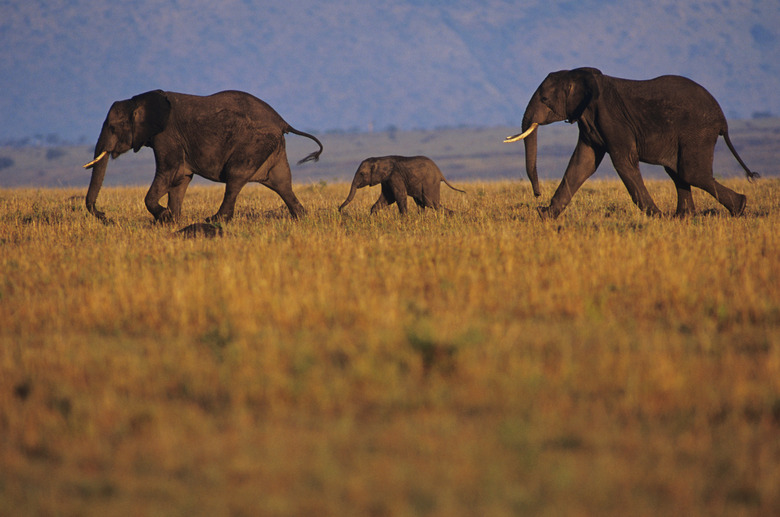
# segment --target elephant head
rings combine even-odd
[[[388,179],[393,170],[392,161],[382,158],[368,158],[360,164],[354,176],[348,196],[339,208],[340,211],[353,200],[357,189],[367,186],[374,186]]]
[[[92,168],[92,174],[86,200],[86,209],[101,220],[106,216],[95,208],[96,199],[102,185],[108,163],[108,157],[115,158],[132,149],[136,152],[145,145],[150,145],[153,137],[164,130],[167,124],[171,109],[171,104],[162,91],[156,90],[139,95],[127,100],[118,101],[113,103],[103,124],[94,152],[94,160],[84,165],[84,168]]]
[[[577,122],[593,100],[598,99],[599,91],[597,77],[602,74],[599,70],[592,68],[580,68],[573,70],[561,71],[550,73],[534,92],[526,108],[522,123],[522,133],[506,138],[506,143],[524,140],[525,147],[526,169],[535,196],[540,196],[537,168],[537,126],[565,120],[570,123]]]

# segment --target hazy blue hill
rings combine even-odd
[[[505,0],[428,2],[408,0],[385,2],[292,0],[288,2],[143,0],[119,3],[102,3],[91,0],[63,2],[29,0],[0,3],[0,142],[37,134],[55,134],[68,141],[94,140],[110,103],[153,88],[204,94],[228,88],[247,90],[270,102],[293,126],[311,130],[412,128],[517,125],[529,95],[549,71],[586,65],[599,67],[607,74],[643,79],[666,73],[684,74],[702,83],[715,95],[730,118],[749,118],[754,111],[780,114],[780,62],[780,8],[775,0],[727,0],[683,2],[634,0],[596,1]]]

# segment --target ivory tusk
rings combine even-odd
[[[91,167],[101,160],[107,155],[107,151],[103,151],[101,154],[92,161],[84,165],[83,168],[89,168]]]
[[[538,127],[538,123],[535,122],[531,124],[528,130],[520,134],[508,137],[504,141],[504,143],[510,143],[515,142],[521,140],[525,138],[529,135]]]

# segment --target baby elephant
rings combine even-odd
[[[444,181],[447,186],[456,191],[466,193],[449,184],[433,161],[425,156],[406,157],[402,156],[369,157],[361,163],[354,177],[348,197],[340,207],[339,212],[352,201],[357,189],[367,186],[373,186],[381,183],[381,195],[371,209],[371,215],[395,202],[401,214],[405,214],[407,210],[407,196],[411,196],[418,205],[423,208],[428,207],[439,210],[440,206],[440,182]]]

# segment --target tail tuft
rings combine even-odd
[[[308,155],[304,158],[298,161],[297,164],[301,164],[306,163],[312,161],[317,162],[319,159],[321,152],[322,154],[322,149],[319,150]]]
[[[321,153],[323,152],[323,146],[321,142],[314,136],[308,133],[300,131],[294,128],[288,124],[285,132],[290,132],[310,139],[314,141],[319,146],[319,150],[310,154],[301,160],[296,163],[301,164],[312,161],[317,162]]]
[[[747,179],[751,182],[755,179],[760,177],[759,173],[750,170],[741,158],[734,147],[729,137],[727,129],[721,133],[727,145],[732,154],[738,162],[742,167],[746,174]]]

